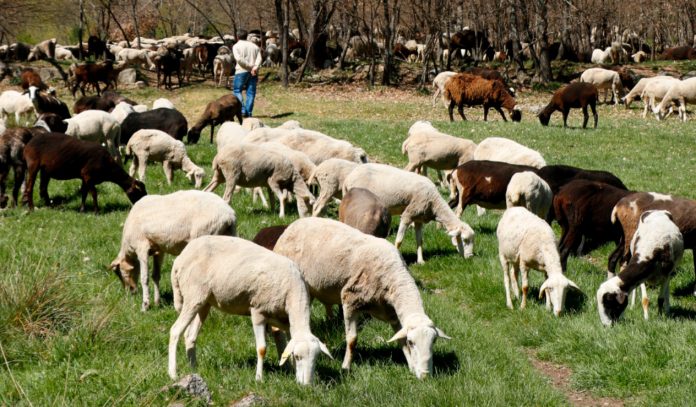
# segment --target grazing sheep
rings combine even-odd
[[[278,240],[287,227],[287,225],[276,225],[274,226],[266,227],[259,230],[255,236],[252,241],[257,244],[270,250],[273,250]]]
[[[594,119],[594,128],[596,128],[598,123],[598,116],[596,110],[598,95],[597,89],[593,84],[581,82],[574,82],[558,90],[554,93],[550,102],[538,115],[540,122],[543,126],[547,126],[550,120],[551,115],[556,111],[561,111],[563,115],[563,119],[564,127],[567,127],[567,118],[571,108],[582,108],[584,117],[583,126],[585,129],[589,118],[587,108],[588,104],[592,110]]]
[[[199,141],[201,130],[210,123],[211,128],[210,135],[210,143],[213,144],[214,125],[221,124],[226,121],[233,121],[235,116],[241,125],[242,124],[241,103],[233,94],[227,94],[207,104],[205,109],[198,121],[188,132],[188,141],[194,143]]]
[[[146,167],[148,162],[162,162],[166,179],[169,185],[171,185],[173,174],[173,170],[180,169],[185,172],[187,178],[194,183],[196,189],[201,187],[205,175],[205,171],[190,160],[187,154],[183,142],[174,139],[166,133],[159,130],[151,129],[144,129],[136,132],[129,141],[126,147],[126,154],[133,155],[133,161],[129,170],[129,175],[133,176],[137,170],[138,177],[141,181],[145,180]]]
[[[101,63],[91,63],[78,65],[73,63],[70,68],[70,73],[72,84],[71,91],[74,98],[78,87],[84,97],[85,93],[85,85],[92,85],[96,90],[98,96],[102,92],[99,86],[99,82],[105,83],[107,87],[117,84],[117,78],[118,74],[125,66],[124,64],[114,68],[113,61],[107,60]]]
[[[665,49],[663,53],[661,54],[659,59],[664,60],[687,60],[696,59],[696,49],[692,48],[693,47],[686,45],[688,46],[681,46],[669,48]]]
[[[379,202],[379,198],[368,190],[361,188],[353,188],[348,191],[341,201],[339,208],[339,221],[355,228],[366,234],[372,235],[378,237],[387,238],[391,224],[391,216],[386,208]]]
[[[598,49],[594,49],[591,56],[591,62],[594,64],[605,64],[613,58],[611,54],[612,48],[608,47],[604,50]]]
[[[215,56],[213,63],[213,80],[217,87],[222,86],[223,77],[225,80],[224,88],[229,86],[230,79],[234,77],[234,73],[235,63],[234,56],[230,54],[219,54]]]
[[[473,158],[476,144],[469,140],[439,132],[429,121],[418,121],[410,127],[407,138],[402,144],[402,154],[408,154],[409,162],[404,170],[420,173],[424,172],[427,167],[436,169],[442,180],[439,170],[451,170]]]
[[[368,162],[367,155],[363,149],[354,146],[350,143],[344,140],[339,140],[318,132],[304,129],[295,129],[285,133],[284,135],[274,140],[291,148],[303,152],[317,165],[330,158],[339,158],[358,163],[364,163]]]
[[[644,104],[648,102],[641,96],[644,90],[648,84],[655,81],[665,80],[673,80],[677,81],[678,79],[668,76],[656,76],[654,77],[644,78],[640,79],[636,85],[621,99],[627,109],[629,108],[632,103],[636,98],[640,97]]]
[[[266,353],[265,331],[267,323],[290,332],[291,338],[280,358],[281,366],[289,357],[295,363],[297,383],[307,385],[312,383],[317,356],[322,352],[332,357],[324,344],[312,334],[310,326],[310,296],[296,264],[288,259],[253,243],[240,238],[221,236],[204,236],[190,242],[174,262],[172,270],[172,285],[174,296],[174,304],[179,316],[170,329],[168,374],[172,379],[176,378],[176,347],[181,334],[185,333],[186,348],[191,366],[196,367],[195,344],[196,338],[212,306],[226,313],[251,316],[257,351],[256,380],[263,380],[263,359]]]
[[[30,99],[33,105],[37,116],[44,114],[57,114],[63,119],[68,119],[71,117],[67,105],[62,101],[49,92],[49,93],[41,92],[36,86],[30,86],[28,89]]]
[[[310,217],[293,222],[282,234],[275,246],[274,251],[296,262],[308,287],[310,296],[322,302],[327,308],[334,304],[342,304],[347,342],[345,357],[341,366],[349,370],[357,342],[358,321],[361,313],[366,313],[390,324],[396,333],[389,341],[399,341],[410,369],[420,380],[433,373],[433,344],[437,338],[451,339],[437,328],[424,311],[422,300],[416,284],[399,252],[385,240],[368,235],[342,223],[330,219]]]
[[[120,124],[124,121],[127,116],[135,111],[133,106],[125,102],[119,102],[110,113]]]
[[[74,56],[70,50],[64,47],[56,47],[55,50],[55,59],[61,61],[67,61],[76,60],[75,56]]]
[[[275,142],[267,142],[267,143],[258,144],[260,145],[285,156],[291,161],[307,184],[316,168],[314,164],[307,155],[300,151],[292,149],[283,144]]]
[[[302,177],[288,158],[268,148],[252,144],[244,143],[227,145],[218,152],[213,160],[213,174],[211,182],[204,191],[213,191],[222,182],[226,183],[223,198],[226,202],[230,202],[236,185],[244,187],[261,187],[265,186],[269,188],[269,194],[274,193],[280,202],[279,217],[285,217],[285,209],[283,195],[283,189],[291,190],[295,194],[299,213],[301,217],[308,214],[307,204],[311,205],[314,199]],[[274,201],[270,200],[273,208]]]
[[[442,95],[442,99],[443,103],[447,108],[449,102],[445,99],[444,94],[445,83],[453,76],[458,73],[451,71],[443,71],[438,74],[433,80],[432,84],[434,89],[432,101],[432,107],[435,107],[436,101],[438,96]]]
[[[490,137],[483,140],[477,145],[473,155],[473,160],[483,160],[505,162],[512,164],[525,165],[537,168],[541,168],[545,166],[546,162],[539,152],[522,145],[512,140],[500,137]]]
[[[26,188],[24,192],[23,201],[27,203],[29,210],[33,210],[33,189],[38,172],[41,171],[40,196],[47,203],[51,203],[48,194],[48,185],[51,177],[59,180],[82,179],[80,211],[84,211],[87,194],[91,193],[93,199],[94,211],[98,212],[97,194],[96,185],[106,181],[112,182],[120,186],[133,204],[146,195],[145,185],[129,176],[104,147],[95,142],[79,140],[59,133],[48,133],[46,134],[36,134],[26,145],[24,151],[24,158],[27,164]]]
[[[516,173],[511,177],[507,187],[505,196],[506,200],[506,207],[510,208],[514,206],[522,206],[542,219],[546,219],[550,207],[553,199],[553,194],[548,184],[541,178],[533,172],[529,171]]]
[[[644,109],[642,117],[646,119],[649,109],[655,109],[664,98],[670,89],[677,83],[681,82],[679,79],[671,77],[663,77],[663,78],[649,82],[642,91],[641,97],[644,101]],[[659,120],[666,118],[671,114],[673,110],[671,101],[670,103],[668,112],[665,114],[660,114],[659,109],[655,117]]]
[[[0,117],[4,122],[10,114],[14,114],[15,118],[15,122],[18,126],[22,123],[21,118],[24,118],[24,123],[29,124],[30,122],[30,115],[36,111],[28,94],[24,94],[13,90],[7,90],[0,94]]]
[[[121,127],[117,120],[109,113],[99,110],[88,110],[78,114],[71,118],[65,120],[67,127],[65,134],[83,140],[94,141],[105,144],[110,153],[120,164],[121,160],[119,149],[119,140],[121,137]]]
[[[336,158],[330,158],[317,165],[314,172],[310,178],[307,184],[318,184],[320,193],[314,204],[312,215],[316,217],[321,216],[328,202],[333,198],[340,198],[342,195],[343,185],[346,178],[359,164],[354,162]]]
[[[116,60],[120,62],[124,62],[126,66],[132,65],[133,66],[141,66],[145,69],[152,71],[156,68],[150,57],[146,49],[141,49],[123,48],[116,56]]]
[[[663,210],[649,210],[641,214],[638,225],[630,243],[631,260],[620,273],[601,284],[596,295],[598,310],[601,322],[606,326],[610,326],[618,320],[628,304],[628,294],[640,284],[643,296],[644,319],[648,318],[647,310],[648,302],[644,282],[663,284],[658,299],[659,310],[665,314],[669,313],[669,283],[682,256],[684,247],[684,239],[670,212]]]
[[[152,109],[164,108],[175,109],[174,105],[172,102],[165,98],[158,98],[153,102]]]
[[[178,255],[190,241],[204,235],[236,235],[236,218],[235,211],[215,194],[192,190],[175,192],[167,195],[150,195],[137,202],[130,211],[124,223],[120,251],[110,266],[123,285],[133,293],[138,289],[136,280],[139,275],[143,294],[142,311],[146,311],[150,306],[149,288],[148,257],[153,256],[154,305],[158,306],[160,299],[159,284],[161,267],[165,254]]]
[[[28,61],[44,59],[51,59],[55,58],[56,38],[51,39],[42,41],[32,48],[27,58]]]
[[[456,245],[459,254],[466,258],[473,256],[473,241],[474,233],[470,226],[458,218],[440,195],[435,185],[426,177],[382,164],[364,164],[356,167],[345,180],[343,187],[344,194],[352,188],[364,188],[375,194],[392,215],[401,215],[400,223],[395,242],[397,248],[401,246],[407,227],[414,222],[417,247],[417,262],[423,265],[422,232],[423,224],[434,220],[443,225],[446,231]]]
[[[242,127],[247,130],[250,131],[254,130],[258,128],[263,127],[265,126],[261,120],[257,118],[253,117],[245,117],[247,118],[243,118]],[[293,120],[286,122],[279,127],[282,127],[285,123],[292,122],[297,122],[298,124],[298,129],[299,127],[299,122]]]
[[[23,128],[18,127],[7,129],[0,128],[0,208],[6,208],[8,199],[5,194],[6,186],[6,181],[11,168],[14,172],[14,180],[12,193],[11,208],[16,206],[20,188],[24,180],[26,169],[26,163],[23,154],[25,146],[37,132],[43,132],[43,128]]]
[[[659,120],[666,117],[669,106],[673,103],[678,104],[678,110],[680,119],[685,123],[687,120],[686,107],[688,103],[696,103],[696,78],[689,78],[684,80],[674,83],[664,97],[658,106],[653,107],[653,111]]]
[[[230,121],[225,121],[220,127],[215,137],[217,151],[221,150],[223,146],[227,145],[229,143],[239,143],[243,142],[246,136],[250,132],[241,125],[236,122]]]
[[[523,207],[512,207],[505,211],[498,225],[496,232],[499,244],[499,256],[503,271],[507,307],[513,309],[510,293],[510,281],[512,281],[514,297],[519,298],[516,273],[520,273],[522,280],[522,299],[520,309],[525,309],[528,290],[528,268],[534,268],[545,273],[547,278],[539,289],[539,299],[546,295],[546,310],[553,310],[554,315],[559,316],[563,309],[568,288],[570,287],[580,290],[576,284],[563,275],[558,251],[556,245],[555,236],[552,229],[546,222]]]
[[[484,121],[487,121],[488,111],[491,107],[500,113],[504,121],[508,121],[504,113],[501,108],[506,108],[509,112],[513,121],[517,122],[521,121],[521,111],[517,108],[515,100],[506,88],[500,81],[485,79],[478,76],[465,73],[461,73],[451,77],[446,81],[445,86],[444,98],[449,101],[449,113],[450,121],[454,121],[453,116],[453,111],[455,104],[458,108],[458,111],[463,120],[467,120],[462,110],[465,104],[471,106],[482,105],[484,109]]]
[[[580,78],[580,82],[594,84],[598,91],[604,90],[604,102],[607,103],[607,96],[610,89],[612,93],[612,100],[615,106],[618,102],[620,92],[623,92],[623,86],[618,72],[601,68],[589,68],[583,72]]]
[[[641,63],[646,61],[648,57],[647,53],[641,50],[631,55],[631,59],[636,63]]]

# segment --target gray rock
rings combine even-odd
[[[245,407],[262,406],[267,404],[267,402],[264,398],[253,393],[251,393],[238,400],[234,401],[230,403],[229,407]]]
[[[139,89],[143,89],[148,86],[147,85],[146,82],[142,81],[139,81],[135,82],[135,87]]]
[[[50,67],[52,68],[39,68],[38,72],[42,80],[42,81],[47,82],[52,79],[57,78],[61,78],[61,77],[57,69]]]
[[[137,78],[137,73],[135,69],[131,68],[128,68],[121,71],[118,76],[117,80],[119,85],[127,85],[125,86],[135,85]]]
[[[181,389],[191,396],[203,398],[209,405],[211,402],[211,394],[206,383],[200,375],[196,374],[191,374],[181,378],[179,381],[168,387],[168,389]]]

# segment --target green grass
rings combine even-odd
[[[312,317],[314,334],[326,342],[336,360],[319,360],[317,384],[309,387],[297,386],[291,370],[277,367],[278,356],[273,349],[266,358],[264,383],[254,381],[255,350],[249,318],[212,312],[198,339],[199,370],[211,389],[215,403],[223,406],[253,391],[275,405],[567,405],[569,400],[529,363],[530,355],[571,368],[571,388],[637,405],[692,405],[692,386],[696,378],[696,300],[689,294],[693,276],[691,253],[686,255],[672,284],[674,315],[660,317],[653,306],[650,321],[643,321],[639,308],[628,310],[620,324],[608,330],[600,325],[593,294],[605,277],[606,258],[613,247],[605,246],[583,258],[570,258],[568,276],[582,288],[584,295],[569,297],[570,311],[556,319],[535,296],[543,278],[539,272],[531,273],[532,298],[526,311],[506,309],[495,232],[500,213],[490,212],[479,219],[471,207],[463,215],[476,231],[475,258],[460,259],[442,230],[427,224],[424,235],[426,264],[409,267],[421,289],[428,315],[454,340],[435,343],[435,375],[420,382],[409,372],[399,349],[385,341],[393,334],[385,323],[367,320],[361,325],[357,355],[351,373],[340,372],[344,346],[342,321],[325,321],[323,308],[315,305]],[[171,383],[166,373],[168,331],[177,316],[171,304],[169,273],[173,257],[167,257],[162,285],[164,305],[141,314],[140,295],[127,295],[107,266],[118,252],[122,225],[130,206],[123,192],[112,183],[98,186],[101,214],[79,213],[79,181],[53,181],[48,192],[58,204],[53,209],[40,204],[32,214],[22,208],[0,211],[0,342],[1,347],[0,401],[1,405],[164,405],[186,396],[160,388]],[[642,121],[638,112],[601,106],[599,130],[562,129],[559,115],[544,129],[527,110],[522,124],[503,123],[495,113],[491,122],[481,123],[481,109],[466,109],[471,121],[450,123],[442,106],[430,107],[429,96],[406,91],[379,88],[373,91],[292,89],[262,83],[255,113],[266,117],[292,113],[282,118],[261,118],[272,126],[289,119],[362,146],[374,160],[402,167],[407,161],[399,152],[409,126],[417,119],[429,119],[442,131],[479,141],[492,135],[511,138],[540,151],[549,162],[613,171],[631,188],[694,196],[693,123]],[[163,95],[171,99],[192,123],[208,101],[227,91],[206,86],[194,86],[168,93],[148,89],[125,94],[145,104]],[[250,194],[238,193],[232,204],[238,215],[240,236],[251,239],[261,227],[281,223],[276,214],[251,204]],[[191,187],[179,171],[171,187],[166,184],[160,165],[148,167],[147,192],[159,194]],[[189,147],[193,161],[209,169],[214,153],[205,130],[199,145]],[[410,264],[416,259],[413,232],[408,233],[402,252]],[[521,95],[526,104],[542,104],[549,95]],[[190,371],[180,344],[178,371],[183,375]],[[580,125],[579,112],[572,112],[570,124]]]

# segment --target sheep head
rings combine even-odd
[[[520,109],[515,106],[510,113],[511,114],[511,118],[513,122],[520,122],[522,118],[522,113]]]
[[[193,127],[188,131],[187,136],[188,143],[192,144],[196,144],[199,140],[200,138],[201,130],[198,129],[194,127]]]
[[[540,122],[543,126],[548,126],[550,119],[551,115],[550,111],[549,113],[545,107],[537,116],[539,118]]]
[[[327,347],[316,337],[310,333],[308,334],[294,337],[290,340],[282,354],[279,365],[283,365],[289,358],[293,361],[296,369],[296,379],[298,383],[305,385],[310,385],[313,379],[317,356],[322,352],[333,359]]]
[[[195,167],[186,173],[186,177],[193,183],[196,189],[200,189],[202,185],[203,179],[205,175],[205,171],[201,168],[199,167]]]
[[[111,269],[119,279],[123,286],[129,290],[131,294],[135,294],[137,290],[137,281],[139,274],[139,264],[137,260],[129,259],[126,257],[119,257],[112,262],[110,266]]]
[[[623,282],[617,275],[601,284],[596,294],[597,302],[597,307],[602,324],[606,326],[610,326],[617,321],[628,305],[628,292],[622,288]]]
[[[570,287],[580,290],[578,286],[572,281],[559,272],[546,279],[540,288],[539,296],[540,300],[545,294],[547,298],[547,307],[549,303],[552,306],[554,315],[559,316],[563,309],[569,286]]]
[[[404,353],[408,355],[407,360],[409,365],[409,369],[415,374],[418,379],[423,379],[432,374],[433,368],[433,355],[432,350],[434,343],[437,338],[452,339],[436,326],[426,317],[422,317],[423,320],[411,325],[402,328],[387,342],[399,341],[402,345],[404,349]]]
[[[146,187],[144,183],[138,180],[132,179],[130,187],[125,191],[131,203],[135,204],[138,200],[147,195]]]
[[[474,231],[469,225],[464,222],[460,222],[459,226],[452,230],[447,231],[452,240],[452,244],[456,246],[458,251],[465,259],[473,256],[474,238]]]

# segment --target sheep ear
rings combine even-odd
[[[548,289],[547,282],[548,280],[544,282],[540,288],[539,295],[539,299],[542,299],[546,293],[547,287]]]
[[[444,333],[440,328],[435,327],[435,329],[439,338],[448,339],[446,340],[451,340],[452,338]]]
[[[329,358],[333,360],[335,358],[333,358],[325,344],[320,341],[319,343],[320,349],[323,353],[327,355]]]
[[[648,216],[655,211],[653,210],[648,210],[643,212],[640,217],[640,223],[643,223],[645,219]]]
[[[289,357],[291,357],[294,349],[295,344],[293,340],[291,339],[288,343],[286,347],[281,356],[281,358],[279,364],[281,366],[286,362]]]
[[[579,291],[583,291],[571,280],[568,280],[569,286]]]
[[[405,339],[407,335],[407,331],[406,328],[401,328],[392,338],[387,341],[388,342],[393,342],[399,340]]]

